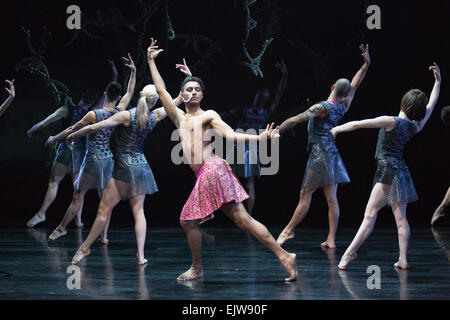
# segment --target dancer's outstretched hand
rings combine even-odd
[[[364,61],[368,64],[370,64],[371,60],[370,61],[369,47],[368,43],[365,47],[362,43],[359,48],[362,52],[362,57],[363,55]]]
[[[432,70],[435,78],[437,81],[441,82],[441,77],[440,70],[437,64],[434,62],[432,67],[431,65],[429,68],[429,70]]]
[[[55,138],[54,136],[50,136],[47,140],[45,145],[48,146],[53,146],[56,142],[57,141],[53,138]]]
[[[151,43],[147,51],[147,58],[148,60],[152,60],[156,58],[159,54],[159,53],[163,51],[163,49],[157,49],[160,48],[156,45],[157,41],[152,38],[151,39]]]
[[[268,124],[265,131],[260,134],[258,138],[260,139],[258,140],[269,139],[275,139],[280,137],[279,132],[279,126],[278,126],[274,129],[273,127],[274,125],[273,121],[270,125]]]
[[[5,89],[13,99],[15,96],[15,92],[14,83],[15,79],[11,80],[13,81],[5,80],[5,81],[9,87],[5,88]]]
[[[185,58],[183,58],[183,64],[176,64],[176,68],[178,69],[188,77],[192,76],[192,73],[187,65]]]
[[[133,71],[136,71],[136,67],[132,58],[131,57],[130,53],[128,53],[128,58],[122,57],[122,59],[124,63],[125,66],[129,68]]]
[[[276,68],[280,69],[283,74],[288,74],[288,70],[286,65],[283,59],[281,59],[281,62],[277,62],[275,65]]]

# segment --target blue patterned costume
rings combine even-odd
[[[398,117],[394,117],[395,121],[395,125],[393,130],[386,132],[384,128],[380,129],[375,156],[377,163],[377,168],[374,179],[374,184],[378,183],[382,183],[390,186],[387,195],[387,203],[391,206],[397,203],[409,203],[418,200],[418,198],[412,179],[403,157],[403,152],[405,144],[418,132],[417,121],[412,121]]]
[[[57,149],[55,158],[52,167],[52,176],[60,175],[68,172],[61,172],[59,168],[55,170],[55,163],[59,163],[64,165],[68,167],[70,172],[77,174],[80,170],[81,165],[86,152],[86,142],[85,138],[78,138],[74,140],[74,144],[71,146],[64,141],[59,142]],[[73,107],[69,107],[69,112],[70,116],[66,122],[64,127],[72,126],[82,119],[89,111],[89,109],[85,110],[77,105]]]
[[[113,155],[110,149],[110,138],[114,128],[106,128],[97,131],[87,137],[87,151],[81,167],[80,172],[76,181],[76,190],[97,189],[104,189],[108,184],[112,174],[114,164]],[[93,110],[96,116],[96,123],[107,119],[119,111],[117,107],[113,112],[106,109],[97,109]]]
[[[246,142],[245,147],[244,164],[242,160],[242,155],[237,154],[238,149],[236,144],[235,147],[235,153],[237,156],[238,161],[235,161],[235,164],[231,165],[234,172],[238,177],[245,178],[258,176],[259,177],[261,173],[257,143],[252,143]],[[265,128],[270,113],[264,108],[258,108],[256,114],[252,107],[244,107],[242,117],[239,123],[237,124],[236,129],[241,129],[245,131],[250,129],[254,129],[258,135],[259,133],[259,129]]]
[[[117,184],[121,198],[126,199],[138,195],[152,194],[158,191],[158,189],[153,174],[144,154],[144,142],[149,133],[153,130],[157,122],[157,116],[152,112],[148,112],[148,121],[145,127],[141,131],[137,127],[136,118],[136,107],[129,110],[131,117],[131,121],[129,127],[119,126],[116,144],[117,146],[117,152],[115,156],[115,162],[113,176],[114,179],[122,182]]]
[[[314,189],[337,184],[342,184],[350,182],[345,166],[341,158],[330,130],[336,126],[345,113],[344,105],[333,102],[324,101],[320,103],[326,108],[327,114],[323,119],[316,118],[310,119],[308,125],[308,144],[309,156],[302,184],[302,188],[309,189]]]

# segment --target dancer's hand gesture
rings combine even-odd
[[[14,83],[15,79],[11,80],[13,81],[5,80],[5,81],[9,87],[5,88],[5,89],[13,99],[15,96],[15,92]]]
[[[340,132],[339,130],[340,130],[339,126],[335,126],[337,127],[332,128],[330,131],[333,136],[334,140],[336,137]]]
[[[47,140],[45,145],[48,146],[53,146],[56,142],[57,141],[53,138],[55,138],[54,136],[50,136]]]
[[[440,70],[437,64],[435,62],[432,64],[434,65],[429,67],[429,70],[432,70],[436,81],[441,82],[441,77]]]
[[[368,43],[365,47],[362,43],[359,47],[362,53],[362,55],[364,59],[365,63],[370,64],[371,60],[370,59],[369,51],[369,47]]]
[[[178,69],[188,77],[192,76],[192,73],[187,65],[185,58],[183,58],[183,64],[176,64],[176,69]]]
[[[124,57],[122,57],[122,61],[123,60],[125,66],[129,68],[133,71],[136,71],[136,67],[132,58],[131,57],[130,53],[128,53],[128,58]]]
[[[271,125],[267,125],[266,130],[259,135],[259,140],[268,139],[275,139],[280,137],[279,132],[279,126],[278,126],[274,129],[273,130],[274,123],[269,124]]]
[[[152,38],[151,39],[151,43],[147,51],[147,59],[150,60],[154,60],[159,54],[159,53],[163,51],[163,49],[157,49],[160,48],[156,45],[157,41]]]
[[[280,69],[283,74],[288,74],[288,70],[286,65],[283,59],[281,59],[281,62],[277,62],[275,65],[276,68]]]

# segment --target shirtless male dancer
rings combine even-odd
[[[147,57],[152,77],[161,101],[169,117],[180,132],[183,151],[197,177],[197,181],[191,194],[181,213],[180,223],[186,234],[193,258],[192,266],[185,272],[178,276],[177,280],[186,281],[201,278],[203,274],[201,255],[202,243],[202,236],[199,226],[199,222],[211,216],[214,211],[220,208],[238,227],[249,232],[272,251],[273,251],[289,274],[285,281],[292,281],[297,280],[296,255],[285,251],[274,239],[265,226],[253,219],[247,212],[242,203],[248,196],[243,188],[225,161],[212,153],[210,142],[203,139],[207,131],[212,129],[225,138],[237,141],[243,141],[269,139],[274,137],[273,125],[267,126],[267,130],[258,136],[235,133],[231,127],[227,125],[214,110],[202,110],[200,106],[203,96],[203,83],[201,79],[196,77],[189,77],[184,80],[181,87],[182,96],[185,103],[186,112],[178,109],[166,89],[165,84],[157,68],[154,60],[163,49],[159,49],[152,37],[151,45],[148,49]]]

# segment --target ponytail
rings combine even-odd
[[[149,108],[146,100],[150,100],[149,102],[153,104],[160,97],[157,93],[154,85],[146,85],[141,92],[141,96],[138,103],[136,113],[136,125],[139,130],[143,130],[148,122],[148,116]]]

